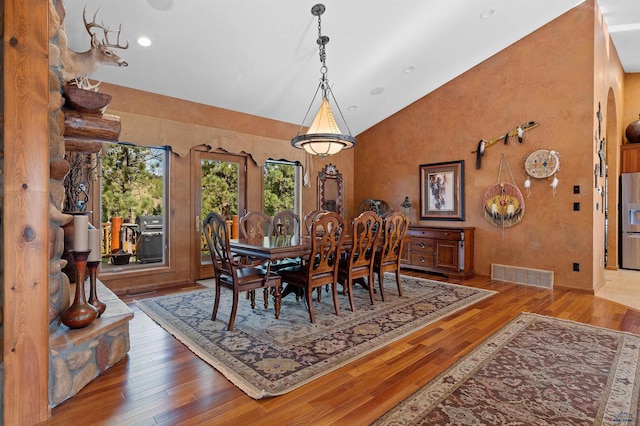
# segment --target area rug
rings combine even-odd
[[[443,373],[388,412],[374,424],[379,425],[623,425],[637,424],[640,415],[638,408],[640,336],[558,319],[526,313],[520,315]]]
[[[379,295],[374,306],[370,304],[368,291],[358,285],[354,289],[356,312],[351,312],[347,296],[340,295],[341,316],[335,315],[330,293],[324,293],[319,304],[314,296],[315,324],[311,324],[304,302],[290,295],[283,299],[279,320],[275,320],[272,302],[265,310],[260,293],[255,309],[251,309],[249,301],[241,297],[233,332],[226,331],[231,306],[231,292],[223,288],[217,321],[210,321],[215,289],[206,289],[135,301],[137,305],[149,316],[251,397],[256,399],[284,394],[417,330],[496,293],[491,291],[411,277],[402,276],[403,297],[399,297],[395,288],[395,276],[387,275],[385,279],[387,288],[385,302],[380,302]]]

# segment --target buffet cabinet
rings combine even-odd
[[[474,275],[474,227],[437,227],[413,225],[409,226],[404,240],[401,258],[401,267],[415,269],[443,274],[447,276],[465,278]]]

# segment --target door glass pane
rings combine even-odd
[[[202,159],[200,164],[201,170],[201,218],[204,219],[211,212],[215,212],[220,214],[231,223],[234,216],[238,216],[239,208],[240,190],[239,186],[240,180],[240,164],[237,162],[209,159]],[[204,236],[201,237],[201,264],[210,264],[211,260]]]
[[[141,147],[127,144],[111,144],[105,149],[101,164],[101,215],[103,234],[102,249],[108,256],[103,258],[102,272],[123,272],[135,265],[150,264],[154,266],[165,261],[165,199],[167,150],[162,148]]]
[[[292,210],[297,213],[297,194],[299,185],[297,181],[297,168],[300,168],[295,163],[285,162],[267,161],[264,166],[263,170],[264,188],[264,204],[263,208],[265,213],[272,217],[278,212],[284,210]]]

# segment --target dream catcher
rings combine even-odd
[[[498,179],[498,183],[490,187],[486,190],[483,198],[484,214],[485,218],[496,227],[507,228],[519,223],[523,217],[525,209],[524,199],[521,192],[515,183],[515,180],[505,154],[503,152],[500,164]],[[505,182],[501,180],[503,165],[506,165],[513,183]]]
[[[528,176],[524,183],[524,187],[527,189],[528,197],[530,193],[531,182],[529,178],[541,179],[553,177],[553,178],[549,186],[552,188],[554,197],[559,182],[556,175],[560,166],[559,153],[553,150],[540,149],[529,154],[526,158],[524,164],[524,169]]]

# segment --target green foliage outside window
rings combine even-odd
[[[270,162],[266,162],[264,166],[264,213],[270,216],[274,215],[279,211],[289,209],[294,211],[295,205],[295,165],[290,163]]]
[[[102,185],[101,192],[102,196],[101,221],[106,222],[112,217],[122,216],[125,223],[133,223],[136,217],[147,215],[162,215],[163,203],[163,191],[165,151],[161,149],[116,144],[108,146],[102,159]]]
[[[226,219],[231,219],[231,215],[238,215],[238,193],[239,167],[238,163],[213,160],[203,160],[201,164],[201,187],[202,204],[201,217],[205,218],[209,212],[218,212]]]

